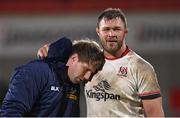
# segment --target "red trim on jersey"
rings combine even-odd
[[[159,94],[160,92],[160,90],[155,91],[147,92],[146,92],[139,94],[136,95],[143,96],[147,96],[155,94]]]
[[[130,53],[130,48],[129,50],[128,46],[126,46],[126,50],[119,56],[121,57],[109,58],[105,56],[105,59],[110,60],[115,60],[119,58],[121,58],[127,54],[129,51]]]

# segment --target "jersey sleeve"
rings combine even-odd
[[[138,81],[137,79],[138,85],[138,94],[141,99],[153,99],[161,96],[160,91],[160,87],[158,83],[157,77],[154,69],[149,63],[143,63],[143,66],[142,64],[140,69],[139,69],[137,73],[139,74],[137,74],[138,76]]]

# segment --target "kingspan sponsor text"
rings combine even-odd
[[[110,93],[104,92],[94,92],[91,90],[86,90],[87,97],[90,98],[95,98],[97,102],[98,101],[101,100],[101,99],[105,101],[108,99],[119,100],[120,100],[120,95]]]

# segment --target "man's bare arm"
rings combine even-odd
[[[143,100],[142,103],[143,101],[143,106],[145,110],[145,112],[148,118],[149,117],[164,117],[164,113],[162,107],[162,97],[158,97],[160,98],[156,98],[151,100]]]

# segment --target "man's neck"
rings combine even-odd
[[[123,45],[122,46],[117,52],[118,53],[112,54],[106,51],[104,51],[105,58],[111,60],[118,59],[116,58],[121,58],[122,57],[124,52],[126,51],[127,47],[125,44]]]

